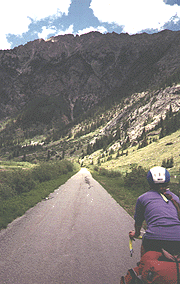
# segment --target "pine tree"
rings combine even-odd
[[[116,158],[118,158],[120,156],[119,149],[117,152]]]

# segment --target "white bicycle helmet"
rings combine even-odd
[[[148,173],[147,175],[147,179],[150,185],[161,184],[167,184],[170,180],[170,173],[163,167],[157,166],[152,168],[151,168]]]

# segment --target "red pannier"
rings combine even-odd
[[[150,283],[157,284],[173,284],[177,283],[180,284],[179,280],[180,276],[179,277],[180,265],[180,259],[177,257],[171,255],[167,252],[163,250],[163,253],[154,251],[149,251],[142,256],[141,260],[138,265],[138,266],[133,269],[130,269],[125,277],[123,276],[122,275],[120,284],[132,284],[143,283],[152,284]]]

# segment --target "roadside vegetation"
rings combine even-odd
[[[100,167],[95,167],[90,169],[92,175],[107,191],[133,218],[135,207],[136,201],[139,195],[143,194],[149,187],[146,181],[145,170],[141,167],[133,168],[131,172],[124,175],[117,171],[104,169]],[[140,175],[140,177],[137,176],[137,171]],[[136,187],[134,184],[134,179],[136,182]]]
[[[149,169],[144,168],[141,166],[134,166],[124,175],[117,171],[113,170],[109,170],[99,167],[95,166],[90,168],[92,175],[107,191],[133,218],[134,215],[136,202],[138,197],[142,194],[148,191],[150,188],[146,178]],[[177,182],[172,181],[169,185],[170,189],[176,194],[180,197],[180,190],[179,192],[180,184],[180,180],[176,181]]]
[[[140,195],[149,190],[149,186],[146,179],[147,173],[150,168],[154,166],[163,166],[169,170],[171,177],[171,181],[169,185],[170,188],[174,193],[180,197],[180,129],[161,138],[153,139],[155,140],[141,148],[138,145],[126,147],[125,151],[121,150],[112,150],[111,147],[109,151],[101,149],[83,159],[83,166],[88,167],[90,170],[93,176],[128,213],[133,217],[135,209],[136,200]],[[152,137],[148,137],[149,141]]]
[[[63,161],[45,163],[24,169],[19,167],[4,170],[0,172],[0,229],[5,228],[11,222],[16,218],[23,215],[28,209],[34,206],[39,202],[44,199],[52,192],[67,181],[67,180],[79,170],[78,166],[73,165],[70,161],[62,160]]]

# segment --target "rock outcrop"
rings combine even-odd
[[[46,41],[42,40],[37,40],[15,48],[11,50],[0,51],[0,119],[18,114],[28,110],[29,106],[35,105],[34,113],[40,109],[39,121],[44,121],[44,115],[47,110],[49,118],[48,122],[53,119],[57,119],[63,123],[70,122],[96,105],[107,101],[108,98],[115,101],[132,94],[154,89],[165,83],[167,79],[179,73],[180,67],[180,32],[173,32],[167,30],[159,33],[150,35],[145,33],[136,35],[120,34],[113,33],[109,34],[102,34],[97,32],[93,32],[80,36],[68,35],[53,37]],[[26,114],[20,118],[26,117]]]
[[[159,90],[155,92],[148,92],[136,93],[124,100],[122,104],[116,106],[116,110],[111,112],[113,116],[106,126],[100,132],[99,136],[111,134],[113,130],[119,128],[121,132],[122,140],[123,144],[128,136],[132,144],[134,140],[137,141],[137,139],[142,133],[144,129],[146,133],[153,131],[161,119],[165,118],[167,113],[171,108],[173,113],[179,112],[180,108],[180,85],[174,85],[174,86]],[[123,127],[126,126],[126,129]]]

